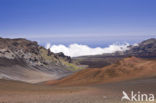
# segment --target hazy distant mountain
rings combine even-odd
[[[129,55],[141,57],[156,57],[156,39],[155,38],[151,38],[151,39],[146,40],[142,42],[135,46],[130,46],[130,49],[125,52],[124,55]]]
[[[66,56],[62,53],[55,54],[51,52],[43,47],[38,45],[37,42],[31,41],[24,39],[18,38],[20,39],[8,39],[0,38],[0,78],[4,78],[18,80],[30,82],[38,82],[46,80],[59,78],[63,76],[67,75],[71,73],[75,70],[76,66],[73,64],[70,63],[72,62],[70,57]]]

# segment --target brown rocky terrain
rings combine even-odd
[[[142,93],[151,93],[156,95],[156,77],[152,77],[150,78],[146,78],[129,80],[125,81],[110,83],[99,84],[86,86],[52,86],[37,84],[30,84],[22,82],[13,81],[7,80],[0,80],[0,102],[3,103],[127,103],[127,101],[123,102],[122,100],[121,102],[122,93],[123,89],[128,95],[133,90],[136,94],[139,90]],[[152,103],[150,102],[129,102],[132,103]],[[154,103],[156,102],[151,102]]]
[[[127,57],[129,58],[125,58],[114,64],[107,66],[106,66],[102,68],[89,68],[78,72],[73,74],[70,76],[64,78],[60,80],[52,81],[48,81],[47,84],[52,85],[50,84],[61,85],[86,85],[95,84],[104,83],[120,81],[127,80],[135,79],[139,78],[150,77],[156,76],[156,60],[154,59],[145,59],[134,57]]]

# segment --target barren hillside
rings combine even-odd
[[[124,59],[114,64],[101,68],[91,68],[83,70],[73,74],[73,75],[67,77],[61,80],[52,81],[48,81],[47,84],[67,85],[81,85],[96,84],[110,82],[114,82],[118,81],[129,80],[138,78],[149,77],[156,76],[156,60],[148,59],[144,59],[133,57],[127,57],[129,58],[124,58]]]

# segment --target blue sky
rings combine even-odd
[[[55,44],[66,44],[66,45],[74,43],[86,44],[93,47],[96,46],[102,46],[116,42],[128,42],[132,43],[141,41],[148,38],[156,37],[156,0],[0,0],[0,36],[3,37],[16,38],[20,37],[38,41],[42,46],[48,42]]]

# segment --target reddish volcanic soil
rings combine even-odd
[[[136,94],[139,90],[142,93],[151,93],[155,95],[156,95],[156,77],[151,77],[153,78],[146,78],[142,79],[125,81],[112,83],[108,83],[95,85],[89,86],[51,86],[36,84],[30,84],[14,81],[12,81],[0,80],[0,103],[128,103],[126,102],[121,102],[122,93],[123,89],[126,93],[130,94],[131,91],[134,91]],[[135,102],[130,102],[133,103],[137,103]],[[142,102],[145,103],[149,103],[147,102]],[[151,102],[154,103],[156,102]]]
[[[73,85],[83,85],[98,84],[103,83],[114,82],[128,80],[135,79],[139,78],[148,77],[156,76],[156,60],[143,59],[134,57],[128,57],[130,58],[126,58],[114,64],[101,68],[95,68],[87,69],[83,70],[65,78],[61,79],[62,80],[50,81],[46,82],[46,84],[51,85],[68,85],[66,86]]]
[[[126,58],[115,64],[113,64],[103,68],[99,68],[89,69],[83,70],[63,79],[55,81],[50,81],[46,82],[46,84],[43,83],[39,84],[30,84],[22,82],[13,81],[7,80],[0,80],[0,103],[128,103],[126,102],[121,102],[122,92],[123,91],[124,91],[130,95],[130,92],[133,91],[136,93],[139,91],[141,93],[153,94],[156,95],[156,67],[156,60],[142,59],[134,57],[129,57],[131,58]],[[142,102],[144,103],[148,103],[149,102]],[[137,103],[135,102],[130,102],[133,103]],[[154,103],[156,102],[151,102]]]

